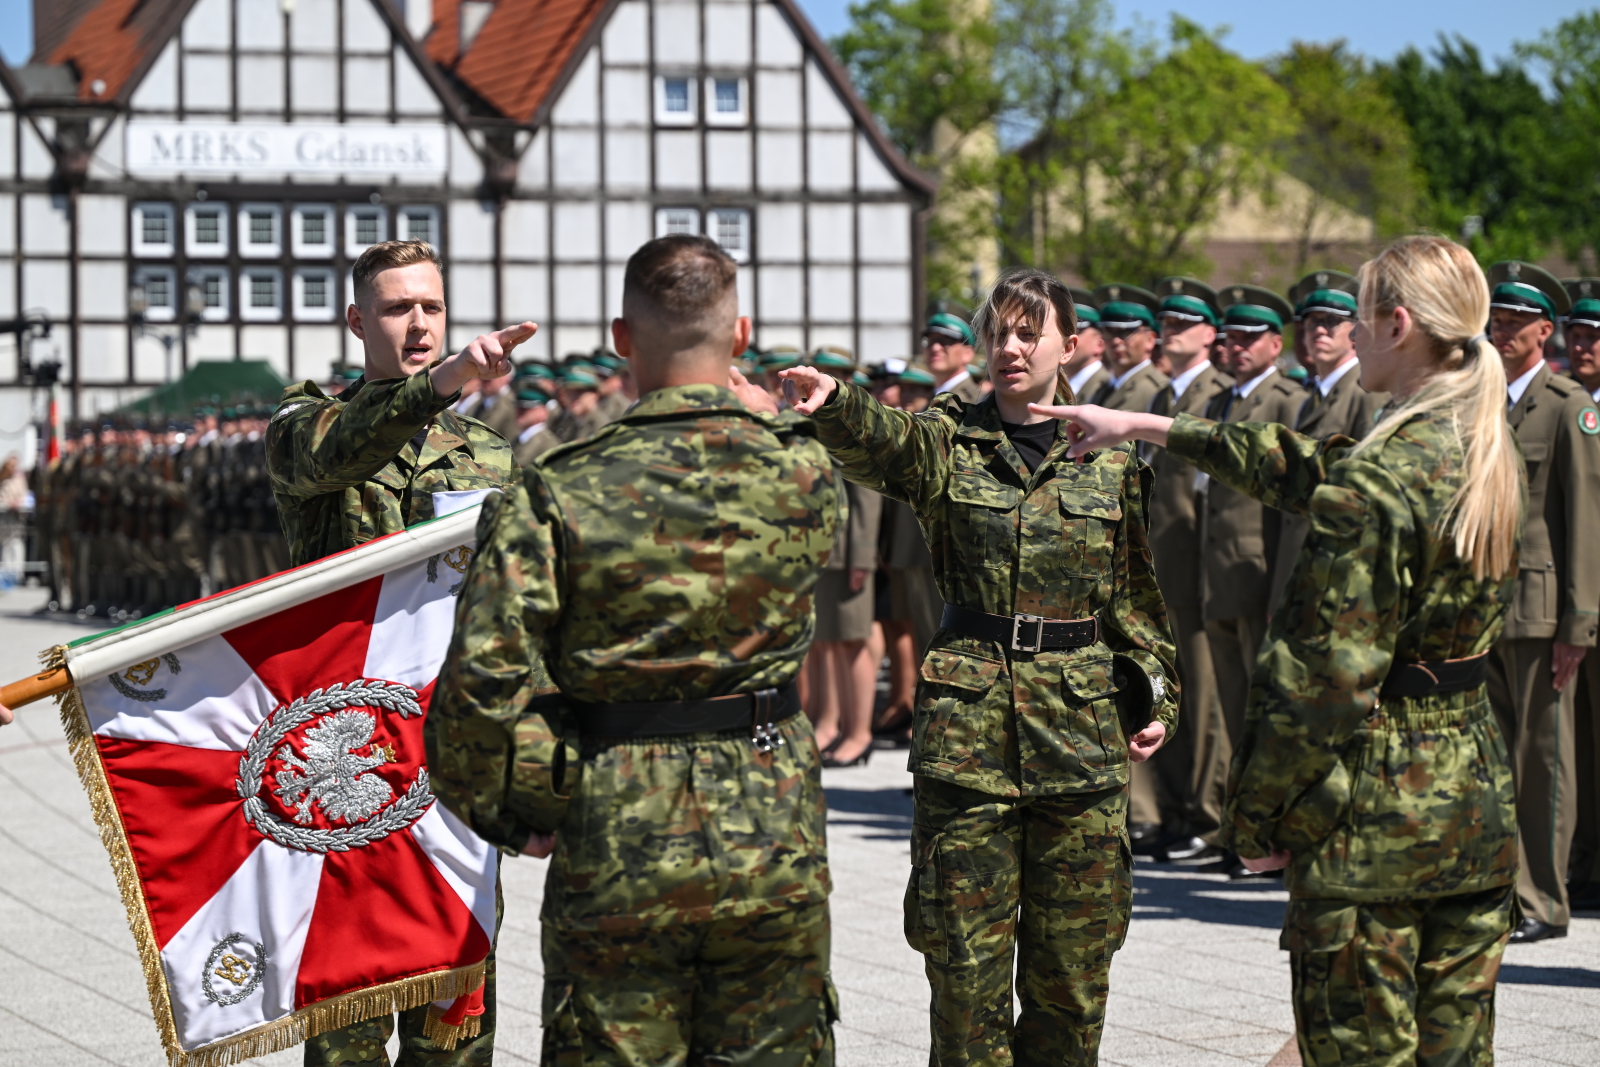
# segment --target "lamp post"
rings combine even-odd
[[[165,353],[164,381],[170,384],[174,379],[173,355],[175,348],[183,337],[192,337],[197,333],[199,324],[206,308],[205,294],[199,285],[190,283],[185,290],[183,309],[174,316],[178,331],[152,329],[149,318],[150,306],[146,285],[136,282],[129,290],[128,303],[130,320],[136,327],[138,336],[153,336],[162,343]]]

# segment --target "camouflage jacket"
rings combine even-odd
[[[1440,526],[1459,484],[1463,449],[1447,417],[1434,414],[1412,419],[1354,459],[1347,436],[1319,441],[1272,423],[1219,424],[1182,414],[1171,428],[1168,449],[1228,486],[1309,520],[1310,531],[1257,663],[1243,737],[1235,750],[1223,823],[1224,840],[1246,858],[1287,847],[1296,857],[1290,880],[1324,896],[1459,890],[1504,883],[1515,874],[1509,764],[1481,691],[1378,702],[1379,690],[1393,663],[1468,658],[1490,649],[1503,629],[1517,573],[1480,583],[1454,551],[1452,536]],[[1407,725],[1410,738],[1426,737],[1438,760],[1385,758],[1384,723]],[[1444,735],[1471,719],[1482,733],[1461,761],[1446,757]]]
[[[969,405],[952,393],[936,398],[931,409],[915,416],[883,407],[857,386],[844,385],[815,416],[819,434],[850,480],[911,505],[931,551],[936,580],[945,602],[1001,616],[1024,613],[1060,620],[1099,618],[1102,638],[1090,647],[1030,654],[940,629],[922,662],[910,766],[915,773],[1004,796],[1090,791],[1126,784],[1130,772],[1126,738],[1114,701],[1112,653],[1127,653],[1150,674],[1166,678],[1168,691],[1152,716],[1174,731],[1177,712],[1173,641],[1153,571],[1147,527],[1150,472],[1128,447],[1099,451],[1080,464],[1063,459],[1069,441],[1059,433],[1045,461],[1031,474],[1005,435],[993,397]]]
[[[267,466],[292,564],[300,565],[432,518],[434,492],[478,490],[505,486],[514,479],[511,445],[483,424],[447,410],[452,398],[438,398],[426,372],[407,377],[368,382],[363,378],[332,399],[309,380],[288,388],[269,422],[266,444]]]
[[[425,728],[434,790],[483,837],[509,851],[522,847],[531,831],[561,830],[546,910],[575,923],[602,913],[689,920],[757,899],[825,896],[826,868],[820,861],[822,804],[814,750],[803,716],[789,722],[793,742],[773,754],[758,754],[747,738],[713,734],[596,745],[574,748],[580,731],[569,702],[663,701],[704,698],[785,686],[796,678],[813,636],[813,589],[835,539],[842,493],[826,452],[812,439],[804,419],[753,414],[725,387],[694,384],[649,392],[624,418],[524,469],[518,487],[484,504],[477,549],[460,594],[454,637]],[[795,807],[801,797],[813,848],[772,836],[778,811]],[[754,809],[725,820],[711,812],[685,813],[724,785]],[[724,835],[703,867],[692,861],[719,830]],[[726,863],[720,887],[700,884]],[[638,881],[637,891],[608,884],[613,877]],[[629,833],[653,829],[631,845]]]

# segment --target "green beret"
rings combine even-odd
[[[801,361],[800,353],[795,349],[787,347],[779,347],[760,355],[760,365],[763,370],[769,372],[775,372],[793,368],[799,365]]]
[[[603,372],[606,377],[611,377],[627,366],[625,361],[619,356],[603,349],[598,349],[590,356],[588,362],[594,367]]]
[[[1281,295],[1259,286],[1242,284],[1225,287],[1221,294],[1225,328],[1250,332],[1269,330],[1280,333],[1293,316],[1293,308]]]
[[[1076,287],[1068,287],[1068,291],[1072,298],[1075,312],[1080,330],[1087,326],[1098,326],[1101,318],[1097,299],[1091,291]]]
[[[1288,295],[1297,321],[1309,312],[1315,311],[1353,318],[1357,313],[1358,282],[1353,276],[1339,271],[1319,270],[1306,275],[1290,289]]]
[[[1153,293],[1136,286],[1117,283],[1100,286],[1093,294],[1099,305],[1100,326],[1118,329],[1134,329],[1141,326],[1156,330],[1156,314],[1160,303]]]
[[[977,338],[970,324],[958,316],[945,312],[940,312],[931,316],[925,325],[924,334],[938,334],[971,346],[976,344]]]
[[[830,347],[823,347],[813,353],[810,359],[810,364],[815,367],[825,369],[853,370],[856,366],[855,360],[849,355],[838,349]]]
[[[872,378],[867,374],[857,369],[852,376],[852,383],[863,388],[870,388],[872,384]]]
[[[1203,322],[1216,327],[1220,322],[1220,312],[1215,291],[1196,279],[1178,276],[1170,276],[1157,283],[1156,290],[1160,297],[1158,312],[1159,317],[1173,317],[1189,322]]]
[[[515,373],[515,380],[521,382],[530,380],[535,381],[553,382],[556,378],[555,370],[548,364],[537,360],[530,360],[519,364]]]
[[[1545,315],[1553,320],[1567,314],[1570,309],[1570,297],[1559,281],[1548,272],[1533,264],[1512,260],[1493,264],[1486,274],[1491,290],[1491,307]]]
[[[915,365],[909,365],[897,376],[897,383],[904,385],[916,385],[934,387],[937,383],[932,373],[925,368]]]
[[[1600,278],[1578,278],[1561,281],[1571,301],[1571,309],[1565,321],[1600,328]]]

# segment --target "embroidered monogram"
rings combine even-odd
[[[438,581],[438,566],[441,561],[450,568],[463,575],[472,557],[472,551],[467,545],[460,545],[441,554],[430,556],[427,561],[427,579],[431,584]],[[451,596],[457,596],[461,588],[461,582],[455,582],[448,591]]]
[[[228,935],[216,943],[207,958],[202,974],[202,991],[207,1000],[221,1007],[228,1007],[242,1002],[260,987],[267,966],[268,958],[264,944],[249,941],[243,933],[236,932]],[[219,992],[213,980],[218,978],[229,983],[235,988]]]
[[[144,702],[152,702],[164,699],[168,695],[165,688],[156,689],[134,688],[150,685],[163,661],[172,675],[176,675],[182,670],[176,654],[168,653],[163,656],[150,659],[134,665],[121,675],[112,674],[108,679],[115,689],[125,697]]]

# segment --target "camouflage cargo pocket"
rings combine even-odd
[[[942,835],[914,825],[912,833],[912,866],[903,904],[904,933],[909,947],[937,963],[947,962],[947,944],[948,940],[940,882],[937,849]]]
[[[1078,747],[1078,759],[1085,768],[1095,770],[1118,767],[1128,762],[1127,743],[1116,699],[1119,691],[1115,683],[1112,657],[1085,660],[1070,660],[1062,666],[1062,685],[1068,697],[1061,704],[1055,729]],[[1101,751],[1097,754],[1092,748],[1097,742]]]
[[[1065,572],[1068,576],[1089,578],[1098,581],[1105,580],[1112,569],[1115,535],[1123,515],[1121,500],[1117,495],[1101,491],[1063,486],[1059,491],[1059,504],[1065,547],[1063,555]]]
[[[1131,912],[1134,896],[1133,873],[1133,859],[1129,842],[1125,838],[1120,841],[1118,868],[1112,881],[1112,895],[1105,936],[1107,957],[1122,947],[1125,943],[1131,919]]]
[[[961,763],[971,758],[974,745],[988,740],[986,705],[988,694],[999,678],[1003,664],[949,649],[931,649],[925,657],[921,667],[913,729],[913,753],[915,759],[930,759],[950,763]]]
[[[1001,483],[986,471],[958,469],[952,472],[947,493],[951,540],[965,567],[977,570],[1002,570],[1008,573],[1016,556],[1017,528],[1017,511],[1021,498],[1021,489]]]
[[[575,988],[576,979],[567,975],[550,975],[545,978],[541,1008],[542,1044],[541,1064],[545,1067],[581,1067],[584,1061],[582,1035],[577,1013]]]

